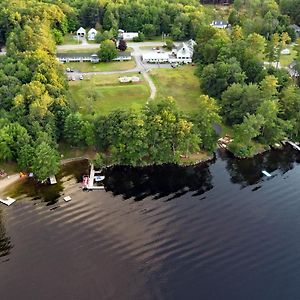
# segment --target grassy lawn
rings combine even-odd
[[[195,67],[188,65],[190,66],[182,66],[175,69],[153,69],[150,74],[157,88],[157,100],[171,96],[172,96],[177,103],[180,109],[186,112],[190,112],[194,111],[197,107],[197,100],[202,93],[200,89],[199,78],[194,75]]]
[[[67,34],[66,36],[65,34],[62,45],[66,44],[67,46],[68,44],[75,45],[83,43],[80,40],[78,43],[78,40],[74,38],[75,37],[71,34]]]
[[[81,81],[70,82],[71,106],[74,111],[78,111],[84,114],[107,114],[116,109],[127,109],[131,108],[136,109],[140,109],[146,102],[149,96],[149,87],[138,74],[126,74],[126,76],[139,76],[142,80],[137,83],[119,83],[118,77],[125,75],[123,74],[113,74],[111,75],[99,75],[89,78],[87,77]]]
[[[136,64],[134,59],[127,61],[103,62],[97,63],[97,64],[89,62],[75,62],[65,63],[64,66],[65,68],[69,68],[80,71],[81,72],[93,72],[114,71],[120,71],[127,70],[135,68]]]
[[[289,45],[287,48],[289,49],[291,53],[289,55],[285,55],[281,54],[280,59],[280,63],[281,67],[286,67],[296,58],[297,52],[294,47],[294,46]]]

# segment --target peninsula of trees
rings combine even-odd
[[[160,0],[121,1],[95,0],[52,0],[3,0],[0,9],[0,44],[6,46],[6,55],[0,55],[0,161],[17,161],[20,170],[33,172],[40,181],[57,172],[59,165],[58,143],[67,141],[70,145],[96,147],[104,160],[120,164],[141,165],[151,163],[178,162],[180,156],[203,150],[211,152],[216,148],[217,136],[214,129],[215,123],[232,127],[234,141],[230,146],[231,151],[239,156],[250,156],[255,153],[257,143],[266,147],[286,138],[300,140],[300,91],[296,80],[291,79],[287,71],[278,67],[282,49],[296,40],[296,34],[290,26],[291,22],[299,22],[300,11],[296,1],[288,0],[277,1],[273,0],[236,0],[230,9],[229,21],[232,29],[216,29],[211,26],[212,14],[198,1],[176,0],[172,1]],[[202,95],[199,99],[197,108],[192,114],[183,114],[172,99],[150,102],[141,110],[118,110],[105,117],[100,114],[82,115],[70,107],[68,87],[63,69],[55,56],[55,47],[63,35],[76,29],[80,25],[86,27],[95,27],[103,33],[115,36],[119,27],[128,31],[138,31],[149,37],[164,33],[177,41],[192,38],[196,40],[195,57]],[[298,67],[300,61],[298,48]]]

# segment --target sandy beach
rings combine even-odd
[[[2,191],[7,188],[7,187],[20,179],[19,174],[12,174],[14,175],[10,175],[6,177],[5,178],[0,180],[0,195]]]

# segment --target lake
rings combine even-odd
[[[300,153],[286,146],[285,150],[275,150],[248,160],[236,160],[225,151],[218,151],[215,161],[192,167],[181,167],[170,165],[141,168],[117,167],[107,170],[105,182],[106,191],[83,192],[80,188],[80,178],[88,169],[87,162],[75,162],[64,167],[58,177],[58,184],[50,187],[37,186],[32,182],[22,182],[8,191],[9,195],[21,199],[10,207],[0,206],[0,279],[1,299],[9,300],[56,299],[72,300],[91,299],[140,299],[269,300],[295,300],[300,296]],[[61,198],[69,194],[73,201],[66,203]],[[268,178],[262,174],[261,170],[266,170],[273,175]]]

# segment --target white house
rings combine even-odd
[[[127,41],[129,40],[133,40],[134,37],[138,37],[138,32],[125,32],[124,30],[120,29],[118,31],[118,39],[123,39]]]
[[[142,56],[142,60],[147,63],[186,63],[184,64],[192,63],[193,54],[194,50],[194,47],[196,43],[193,39],[189,40],[189,41],[182,43],[178,46],[171,51],[173,52],[157,52],[153,51],[145,53]]]
[[[86,35],[86,30],[82,27],[80,27],[77,31],[77,36],[81,37],[85,37]]]
[[[229,25],[229,23],[225,21],[219,20],[214,20],[210,25],[214,27],[215,28],[222,29],[226,29]]]
[[[194,47],[196,43],[195,41],[191,39],[191,40],[182,43],[174,49],[173,48],[172,52],[174,56],[173,58],[170,58],[170,63],[191,63],[192,61],[194,49]]]
[[[91,28],[88,32],[88,40],[95,40],[95,38],[97,34],[97,30],[93,28]]]

